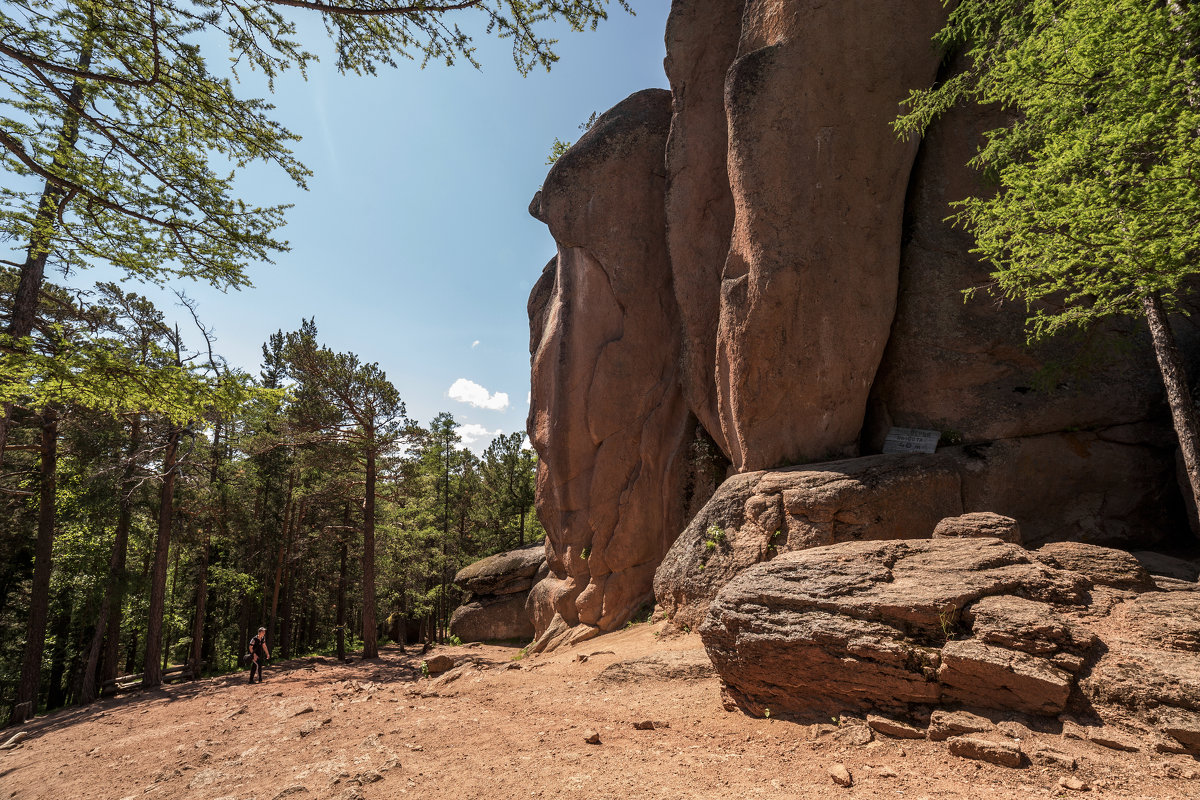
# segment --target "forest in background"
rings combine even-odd
[[[144,684],[157,685],[168,666],[202,664],[206,673],[235,669],[252,633],[264,624],[275,657],[376,649],[376,634],[390,641],[445,640],[449,616],[463,596],[451,583],[456,570],[478,558],[541,538],[533,507],[535,459],[521,432],[496,437],[480,458],[461,446],[453,416],[444,412],[424,426],[408,419],[397,390],[376,365],[322,346],[312,320],[269,337],[259,376],[239,374],[210,350],[190,353],[160,311],[143,298],[106,283],[87,295],[48,286],[34,337],[29,389],[54,394],[55,402],[37,407],[13,406],[0,483],[5,507],[0,532],[0,713],[8,719],[20,697],[23,664],[33,658],[37,669],[32,698],[38,712],[95,698],[104,682],[129,673],[144,673]],[[140,391],[171,399],[165,410],[121,411]],[[109,353],[108,367],[58,368],[83,350]],[[31,652],[28,630],[40,618],[46,632],[43,652]],[[51,530],[54,554],[36,552]],[[5,275],[6,302],[16,281],[11,272]]]
[[[464,15],[511,46],[513,65],[522,75],[557,60],[548,26],[583,31],[606,19],[609,0],[479,0],[394,6],[386,0],[322,3],[293,0],[19,0],[0,6],[0,222],[0,457],[0,714],[12,724],[66,703],[91,701],[118,674],[140,671],[142,686],[157,686],[172,663],[186,664],[188,674],[234,668],[258,624],[267,625],[275,656],[359,647],[366,658],[377,656],[378,637],[440,639],[459,597],[450,580],[464,563],[541,536],[532,514],[535,461],[520,432],[498,438],[480,458],[461,447],[453,416],[439,413],[426,428],[407,418],[399,392],[375,363],[322,346],[312,319],[269,337],[259,377],[231,369],[219,358],[193,304],[176,289],[207,345],[193,353],[150,301],[109,282],[85,290],[53,285],[46,276],[60,274],[78,286],[91,267],[108,266],[124,279],[174,288],[185,278],[224,291],[250,286],[247,270],[290,249],[278,235],[288,206],[249,204],[238,191],[251,164],[274,170],[302,189],[310,173],[291,150],[298,137],[272,117],[270,101],[244,96],[238,73],[260,73],[270,93],[277,76],[315,63],[297,20],[319,18],[337,71],[366,76],[407,61],[477,64],[472,37],[457,24]]]

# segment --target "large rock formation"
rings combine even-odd
[[[535,633],[531,612],[526,608],[530,590],[546,565],[546,550],[544,542],[536,542],[523,547],[484,558],[459,570],[454,579],[455,584],[468,592],[467,598],[452,614],[449,624],[450,633],[465,641],[479,641],[517,639],[530,640]]]
[[[683,523],[690,414],[682,397],[678,375],[679,327],[666,250],[663,159],[670,118],[670,94],[659,89],[636,93],[600,118],[588,133],[557,161],[531,206],[531,213],[547,224],[559,245],[558,253],[531,296],[533,383],[528,433],[540,459],[536,503],[548,537],[549,573],[533,590],[538,649],[567,639],[575,641],[621,626],[650,595],[653,572]]]
[[[697,444],[713,444],[734,475],[687,529],[654,585],[659,601],[693,625],[718,589],[738,571],[777,553],[850,538],[927,537],[930,514],[995,513],[1013,518],[1027,544],[1066,540],[1146,546],[1182,527],[1182,503],[1175,487],[1172,440],[1155,365],[1136,326],[1112,325],[1081,340],[1026,346],[1023,306],[962,293],[987,282],[987,267],[970,255],[971,237],[945,221],[951,202],[988,189],[967,164],[983,132],[1007,121],[998,109],[957,109],[935,124],[924,141],[898,141],[890,125],[908,91],[935,81],[941,59],[929,41],[946,14],[941,0],[814,2],[806,0],[674,0],[666,35],[670,92],[640,92],[610,111],[554,166],[530,211],[549,226],[559,249],[529,298],[534,363],[530,434],[541,458],[538,503],[549,537],[550,574],[530,594],[540,647],[614,628],[645,599],[654,567],[709,491],[686,470]],[[956,483],[956,494],[943,485],[865,480],[828,519],[785,513],[786,493],[811,491],[796,475],[825,470],[824,462],[878,452],[891,426],[940,431],[951,461],[912,461]],[[1196,352],[1196,331],[1189,323],[1180,333],[1185,351]],[[766,478],[772,468],[806,464],[801,472]],[[722,510],[737,509],[737,523],[721,522]],[[853,508],[879,509],[876,518]]]
[[[1066,713],[1158,732],[1163,748],[1200,754],[1200,585],[1158,591],[1136,559],[1102,548],[1050,548],[1042,555],[993,538],[898,542],[851,542],[792,553],[743,571],[714,599],[700,633],[733,702],[756,714],[808,716],[844,710],[881,710],[923,721],[935,707],[966,707],[1051,717]],[[1065,558],[1082,571],[1058,568]]]
[[[1169,450],[1136,443],[1147,431],[1105,439],[1093,433],[1067,433],[1000,441],[993,444],[943,448],[934,454],[881,455],[736,475],[726,480],[670,548],[655,576],[655,594],[664,614],[681,626],[697,627],[703,619],[709,603],[732,578],[747,567],[784,553],[838,542],[930,538],[944,519],[965,514],[1001,514],[1019,525],[1022,543],[1037,545],[1056,539],[1108,544],[1132,540],[1152,541],[1171,526],[1170,503],[1176,493],[1169,473]]]
[[[910,89],[931,84],[940,59],[929,43],[945,17],[939,0],[898,3],[887,0],[846,0],[837,3],[749,0],[744,10],[738,56],[724,79],[729,135],[728,167],[735,208],[733,232],[722,278],[716,376],[722,426],[732,462],[740,472],[856,454],[868,394],[888,337],[896,302],[905,189],[918,142],[898,140],[889,125]]]
[[[735,209],[725,160],[729,141],[724,99],[725,74],[737,53],[744,0],[675,0],[667,24],[665,69],[672,88],[673,112],[666,154],[667,184],[666,206],[668,243],[674,290],[679,306],[682,331],[681,382],[686,399],[697,418],[725,454],[730,452],[719,419],[715,376],[716,338],[720,307],[721,277],[729,247]]]

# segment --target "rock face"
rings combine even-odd
[[[983,291],[964,301],[963,291],[989,283],[989,269],[968,252],[975,245],[969,232],[947,219],[950,203],[991,192],[980,174],[964,166],[976,151],[984,133],[1010,122],[1002,110],[990,108],[955,108],[934,124],[923,139],[910,184],[896,314],[888,344],[872,389],[866,430],[869,446],[878,449],[891,425],[953,431],[965,443],[1008,439],[1076,428],[1102,428],[1152,417],[1163,392],[1145,336],[1125,325],[1095,330],[1085,342],[1058,340],[1036,347],[1026,346],[1023,328],[1027,313],[1022,302],[1000,302]]]
[[[467,601],[453,612],[449,625],[450,633],[465,641],[482,641],[508,639],[531,639],[534,634],[534,624],[530,613],[526,607],[530,590],[546,563],[545,542],[537,542],[514,550],[487,557],[465,567],[455,575],[454,583],[468,592]]]
[[[546,223],[558,243],[558,255],[531,294],[533,384],[528,431],[539,458],[537,506],[548,537],[548,574],[534,589],[538,650],[553,642],[582,639],[621,626],[650,595],[653,571],[684,523],[686,459],[690,415],[682,397],[678,375],[679,327],[666,249],[663,160],[671,114],[669,92],[650,90],[636,93],[599,118],[591,130],[557,161],[531,206],[533,215]]]
[[[727,480],[671,547],[654,577],[655,596],[664,613],[678,625],[698,626],[703,620],[710,602],[727,582],[747,567],[786,552],[846,541],[927,538],[939,520],[961,512],[961,483],[953,459],[941,455],[879,456],[779,470],[744,473]]]
[[[666,200],[667,232],[674,291],[678,302],[682,329],[681,384],[690,408],[724,453],[730,452],[719,419],[715,376],[716,337],[720,305],[721,280],[735,215],[726,162],[728,135],[724,97],[725,74],[737,53],[744,0],[676,0],[672,5],[666,32],[666,58],[664,64],[672,89],[673,112],[666,154],[667,190]]]
[[[823,3],[749,0],[744,10],[737,58],[725,76],[725,104],[729,133],[728,168],[735,209],[732,237],[722,277],[716,373],[721,423],[734,467],[746,471],[855,454],[869,390],[888,338],[895,308],[905,190],[918,143],[899,141],[888,126],[911,87],[929,85],[935,77],[939,57],[928,43],[945,18],[938,0],[898,3],[876,0]]]
[[[1036,554],[994,538],[952,538],[926,541],[850,542],[790,553],[744,571],[725,586],[712,603],[700,633],[731,698],[750,712],[805,716],[841,708],[876,710],[918,718],[930,708],[961,707],[1051,717],[1067,712],[1092,714],[1100,721],[1153,731],[1167,751],[1200,753],[1200,584],[1172,592],[1140,591],[1142,568],[1125,554],[1100,548],[1074,552],[1076,571],[1051,566]],[[929,727],[933,739],[972,731],[940,722]]]
[[[909,91],[953,74],[929,42],[947,13],[941,0],[812,2],[801,0],[674,0],[666,32],[665,65],[672,91],[639,92],[608,112],[552,169],[530,211],[549,226],[559,248],[529,297],[533,383],[529,433],[540,458],[538,504],[549,538],[549,573],[529,595],[539,648],[613,629],[645,599],[658,560],[692,518],[678,546],[692,555],[668,558],[654,588],[670,614],[701,596],[705,605],[736,571],[784,551],[849,539],[929,537],[924,514],[936,507],[945,517],[984,511],[1012,518],[1028,546],[1063,540],[1145,547],[1183,527],[1183,507],[1174,477],[1174,448],[1155,365],[1136,326],[1113,325],[1084,340],[1025,345],[1024,306],[962,293],[987,282],[987,267],[970,255],[970,235],[946,222],[949,203],[988,189],[967,164],[983,133],[1008,121],[997,109],[956,109],[937,122],[923,140],[898,141],[889,125]],[[858,489],[754,488],[768,471],[795,464],[819,472],[827,462],[878,452],[892,426],[939,430],[952,462],[929,467],[942,477],[930,496],[887,480]],[[709,486],[688,473],[697,442],[720,452],[705,463],[732,475],[713,506],[692,517]],[[787,511],[784,492],[838,495],[836,510]],[[1200,353],[1195,323],[1178,327],[1184,352]],[[698,606],[676,619],[695,625],[705,608]],[[879,520],[854,513],[858,507],[879,511]]]
[[[664,613],[678,625],[697,626],[703,621],[708,605],[724,585],[745,568],[783,553],[836,542],[863,540],[921,539],[970,531],[1011,540],[1018,526],[1022,541],[1032,546],[1053,538],[1089,539],[1101,542],[1118,542],[1170,527],[1164,510],[1173,488],[1164,469],[1155,469],[1154,449],[1143,444],[1123,444],[1118,434],[1068,433],[941,449],[934,454],[882,455],[737,475],[726,480],[668,551],[654,578],[655,595]],[[1044,552],[1069,558],[1072,547],[1115,553],[1092,545],[1062,545]],[[1032,485],[1028,477],[1035,469],[1040,479]],[[1091,559],[1097,569],[1104,559]]]

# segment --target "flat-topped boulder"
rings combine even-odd
[[[932,538],[967,538],[992,537],[1016,544],[1022,543],[1019,523],[1014,518],[990,512],[973,512],[957,516],[945,518],[936,525],[932,533]]]
[[[532,587],[534,577],[546,560],[544,541],[538,541],[516,549],[486,557],[463,568],[456,573],[454,583],[474,595],[499,595],[526,592]]]
[[[973,709],[982,713],[1055,717],[1065,713],[1082,714],[1115,731],[1129,726],[1152,733],[1163,752],[1200,752],[1200,586],[1184,586],[1176,591],[1144,590],[1145,583],[1106,580],[1113,564],[1125,564],[1128,554],[1103,548],[1073,549],[1072,570],[1046,563],[1043,554],[989,537],[876,542],[848,542],[788,553],[743,571],[723,588],[709,606],[700,635],[732,701],[751,713],[810,718],[844,709],[888,714],[903,720],[928,721],[930,710]]]

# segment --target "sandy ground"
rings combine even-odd
[[[514,661],[516,648],[478,645],[434,649],[457,659],[475,659],[438,678],[422,677],[419,648],[385,650],[380,660],[342,665],[331,659],[298,660],[268,670],[266,683],[252,686],[232,676],[132,694],[47,716],[1,736],[27,730],[28,736],[17,748],[0,752],[0,798],[263,800],[426,798],[720,798],[1016,798],[1070,796],[1129,798],[1200,798],[1200,763],[1188,757],[1120,752],[1047,733],[1029,735],[1078,760],[1077,770],[1029,765],[1015,770],[951,756],[944,743],[876,737],[868,742],[842,734],[853,726],[823,728],[751,717],[722,709],[719,680],[708,671],[698,635],[670,636],[656,626],[644,624],[552,654]],[[828,770],[839,762],[853,775],[852,787],[837,786]],[[587,732],[599,733],[600,744],[585,743]],[[652,730],[633,727],[648,720]],[[1078,789],[1061,786],[1073,778]]]

